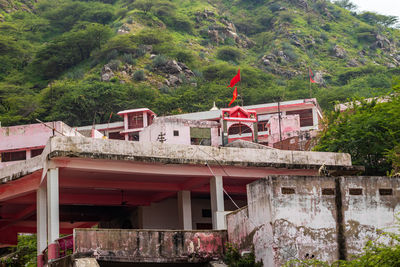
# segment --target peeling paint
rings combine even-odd
[[[104,261],[127,262],[175,263],[186,262],[197,263],[223,259],[224,245],[227,239],[226,231],[190,231],[132,230],[100,229],[96,230],[92,229],[74,229],[74,241],[75,247],[74,254],[91,255],[97,259]]]

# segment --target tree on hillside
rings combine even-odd
[[[333,3],[341,7],[350,11],[352,11],[356,9],[358,7],[349,0],[338,0]]]
[[[366,11],[368,12],[364,12],[359,15],[360,19],[364,21],[369,24],[374,25],[381,25],[387,27],[391,27],[395,25],[398,21],[399,20],[397,16],[383,15],[373,12]]]
[[[339,112],[332,112],[326,120],[326,127],[320,136],[318,144],[315,149],[319,151],[345,152],[350,153],[354,164],[359,165],[365,165],[367,175],[383,175],[391,171],[393,158],[388,156],[388,152],[392,151],[400,141],[400,117],[398,116],[400,108],[400,98],[398,94],[390,95],[390,101],[385,103],[377,103],[380,101],[373,101],[369,103],[367,101],[353,102],[353,108],[341,113]]]
[[[155,4],[154,1],[148,0],[136,0],[133,5],[136,8],[143,11],[145,15],[146,14],[150,11],[154,4]]]

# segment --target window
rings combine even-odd
[[[323,188],[322,191],[322,195],[335,195],[335,190],[332,188]]]
[[[174,130],[173,132],[173,136],[179,136],[179,131],[178,130]]]
[[[352,195],[362,195],[362,188],[350,188],[349,190],[349,194]]]
[[[295,194],[295,190],[294,188],[282,187],[281,189],[281,193],[284,194]]]
[[[118,132],[110,132],[109,135],[109,139],[122,140],[123,140],[126,138]]]
[[[312,109],[306,109],[302,110],[287,111],[286,114],[287,115],[294,115],[298,114],[300,118],[300,127],[313,126],[313,114]]]
[[[43,149],[34,149],[36,150],[31,150],[31,157],[35,157],[41,155],[41,154],[43,151]]]
[[[25,160],[26,158],[26,151],[18,151],[16,152],[5,152],[1,153],[1,162],[7,162],[12,161]]]
[[[228,133],[230,135],[234,135],[238,134],[240,135],[246,133],[252,133],[252,132],[251,128],[246,125],[242,124],[238,123],[240,124],[235,124],[233,125],[229,128]]]
[[[267,125],[268,121],[259,121],[257,125],[258,127],[258,132],[268,131]]]
[[[129,114],[128,117],[128,129],[144,128],[143,127],[143,114]]]
[[[379,194],[382,195],[393,195],[393,191],[392,189],[382,188],[380,189],[379,190]]]

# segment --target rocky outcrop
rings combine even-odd
[[[272,54],[265,55],[261,58],[261,62],[265,70],[267,70],[273,73],[274,74],[289,78],[291,78],[297,76],[301,74],[301,72],[293,69],[290,69],[285,66],[281,66],[281,65],[285,65],[284,62],[289,62],[290,58],[282,51],[278,51],[277,54],[278,55]]]
[[[358,67],[360,65],[358,61],[355,59],[350,59],[347,64],[348,67]]]
[[[101,81],[105,81],[106,82],[110,81],[114,76],[115,78],[115,74],[114,73],[109,65],[110,64],[105,64],[107,65],[104,65],[101,71]]]
[[[215,13],[212,11],[206,9],[202,12],[198,12],[194,15],[196,16],[195,18],[196,22],[200,22],[204,20],[209,20],[207,21],[215,22],[214,16],[215,18]]]
[[[0,11],[4,11],[6,13],[11,13],[19,10],[22,11],[29,12],[33,12],[34,10],[34,3],[37,1],[31,0],[24,0],[16,2],[17,1],[9,0],[0,0]]]
[[[168,60],[163,64],[158,66],[155,70],[158,72],[162,72],[165,76],[166,77],[165,81],[164,81],[167,86],[177,86],[181,84],[186,80],[188,80],[194,76],[194,74],[185,64],[181,62],[177,62],[176,60]]]
[[[371,46],[371,48],[375,49],[376,48],[385,49],[390,50],[391,46],[392,45],[390,41],[386,36],[379,34],[378,34],[375,36],[376,40]]]
[[[216,14],[212,11],[206,9],[202,12],[197,12],[195,19],[198,24],[200,24],[204,21],[213,22],[213,25],[209,26],[207,32],[208,36],[212,42],[216,44],[225,43],[226,39],[232,39],[238,45],[244,48],[252,48],[255,44],[254,42],[244,35],[239,34],[235,26],[232,22],[227,20],[228,19],[223,18],[217,21]]]
[[[342,59],[346,58],[347,54],[346,50],[343,48],[337,45],[336,45],[332,48],[332,52],[334,56]]]
[[[127,24],[123,24],[118,30],[117,33],[120,34],[126,34],[130,33],[130,29],[128,25]]]

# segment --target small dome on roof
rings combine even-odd
[[[216,105],[214,100],[213,105],[213,107],[209,110],[211,111],[215,110],[219,110],[219,109]]]

